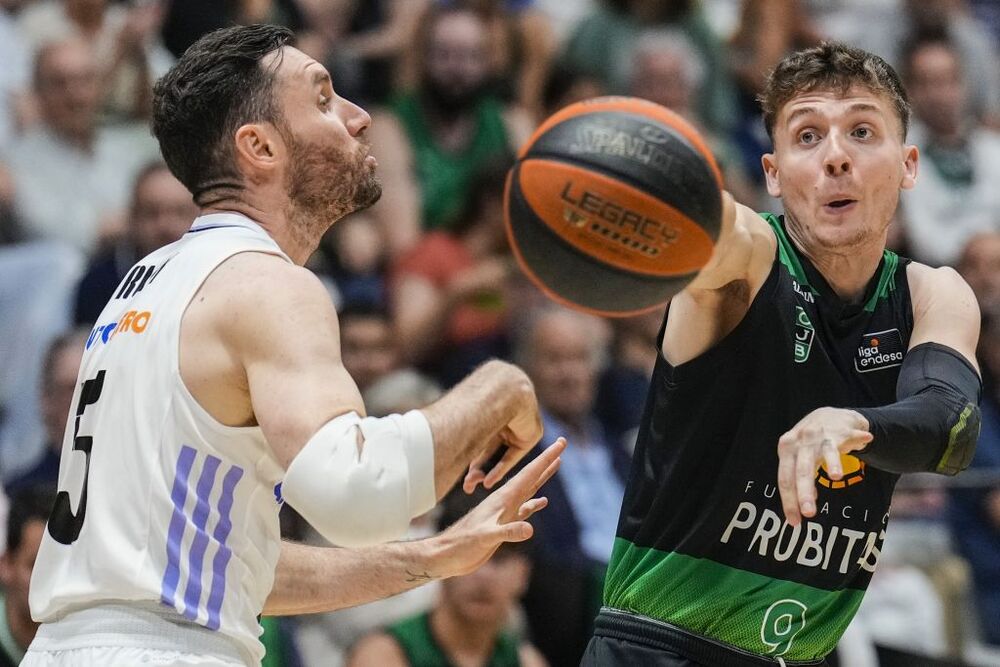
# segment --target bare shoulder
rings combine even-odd
[[[212,313],[217,329],[229,342],[242,343],[249,338],[256,339],[270,331],[304,331],[313,328],[336,330],[336,314],[328,292],[319,279],[309,270],[293,264],[278,256],[259,252],[247,252],[234,255],[219,265],[206,280],[196,295],[190,310]]]
[[[357,642],[351,650],[347,662],[347,667],[402,667],[408,665],[407,659],[398,643],[390,636],[382,631],[368,635]]]
[[[519,656],[522,667],[548,667],[548,663],[539,651],[531,644],[524,643],[519,647]]]
[[[944,307],[951,311],[963,311],[978,319],[979,311],[975,295],[971,288],[956,270],[951,267],[934,268],[917,262],[911,262],[907,267],[907,278],[909,285],[915,320],[929,311]]]
[[[910,340],[910,348],[925,343],[932,342],[947,346],[960,353],[974,366],[978,368],[975,360],[981,322],[980,310],[974,293],[962,277],[951,267],[933,268],[913,261],[906,267],[913,313],[913,330]]]

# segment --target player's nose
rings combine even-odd
[[[344,100],[345,104],[345,113],[344,111],[345,125],[352,136],[356,136],[371,126],[371,118],[369,114],[359,106],[347,100]]]
[[[851,158],[843,139],[834,133],[831,133],[826,142],[826,150],[824,154],[824,168],[828,176],[836,176],[848,174],[851,170]]]

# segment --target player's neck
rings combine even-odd
[[[822,276],[829,286],[844,303],[854,303],[861,300],[872,277],[878,268],[885,248],[885,235],[873,237],[845,248],[825,248],[816,243],[805,242],[792,226],[785,226],[788,234],[797,249]]]
[[[321,234],[311,233],[311,226],[304,225],[300,226],[292,221],[288,214],[265,209],[250,202],[233,199],[216,201],[200,210],[200,216],[216,213],[236,213],[251,219],[263,229],[292,261],[299,265],[304,265],[317,247]]]
[[[450,659],[457,665],[465,664],[470,658],[475,657],[478,664],[484,664],[494,649],[499,628],[492,625],[472,624],[463,621],[460,616],[451,610],[444,604],[431,611],[430,626],[435,640]]]

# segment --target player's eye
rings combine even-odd
[[[325,95],[321,95],[319,99],[319,106],[324,109],[328,108],[331,102],[331,97]]]
[[[805,144],[807,145],[815,143],[819,138],[818,134],[811,130],[805,130],[799,133],[798,138],[799,143]]]
[[[867,127],[862,126],[855,129],[852,134],[856,137],[860,139],[869,139],[872,137],[873,133],[871,129]]]

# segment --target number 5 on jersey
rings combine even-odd
[[[65,545],[73,544],[80,535],[86,512],[90,462],[93,440],[92,436],[83,436],[79,434],[81,419],[87,407],[94,404],[99,400],[104,386],[105,370],[100,370],[95,377],[84,382],[77,406],[75,420],[73,450],[83,452],[85,456],[85,464],[82,487],[80,492],[77,513],[73,514],[70,493],[64,490],[58,492],[48,523],[48,531],[52,538]]]

